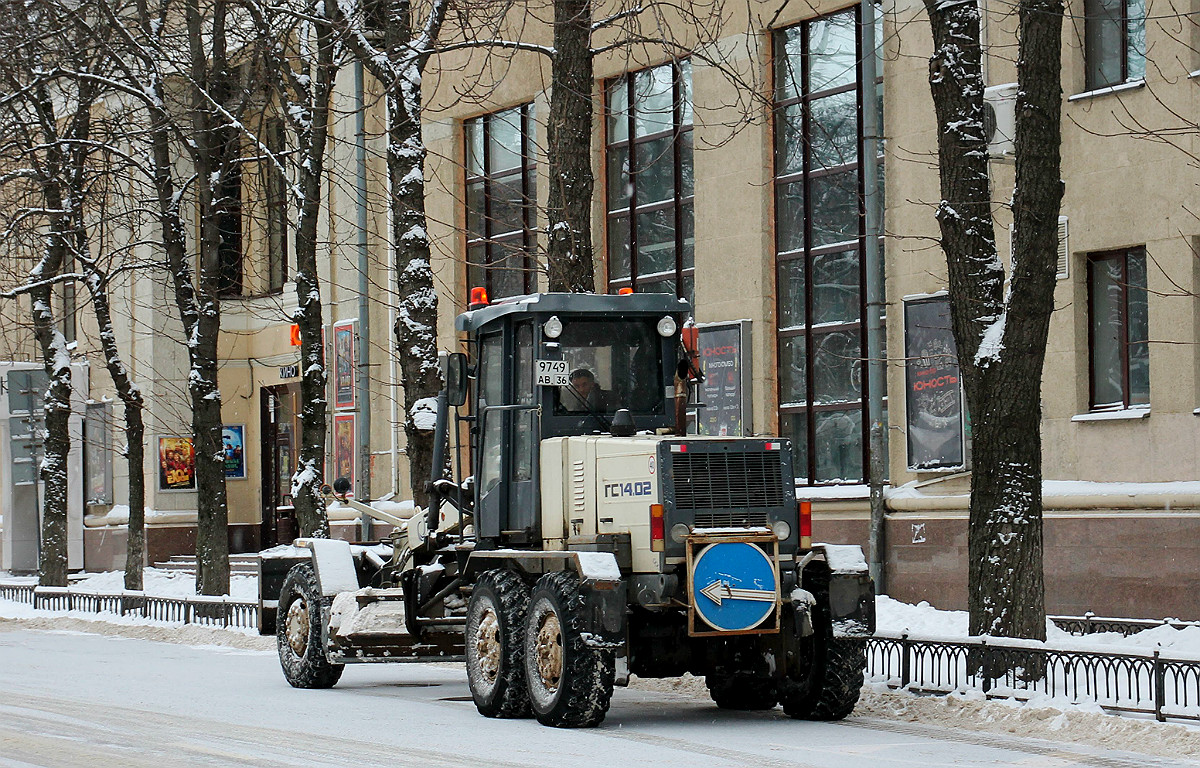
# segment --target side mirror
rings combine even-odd
[[[462,353],[452,353],[447,357],[446,372],[446,387],[448,404],[453,407],[461,406],[466,402],[468,385],[467,362],[466,355]]]

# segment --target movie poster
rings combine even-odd
[[[193,441],[190,437],[169,436],[158,438],[159,490],[195,490],[195,467]]]
[[[335,408],[353,408],[355,404],[354,336],[354,320],[334,324],[333,328],[334,376],[333,374]]]
[[[225,479],[246,479],[246,464],[244,434],[245,430],[244,425],[224,425],[222,429],[222,436]]]
[[[354,414],[337,414],[334,420],[334,470],[331,480],[343,477],[351,481],[352,487],[354,482],[355,418]]]
[[[966,464],[963,401],[956,347],[951,328],[948,298],[943,295],[905,301],[906,400],[908,449],[908,466],[912,469],[929,469],[959,467]]]

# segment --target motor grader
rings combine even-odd
[[[488,717],[534,717],[550,727],[594,727],[604,719],[614,687],[639,677],[703,676],[718,708],[783,710],[794,718],[839,719],[853,711],[863,680],[865,640],[874,630],[874,589],[859,547],[812,544],[807,506],[796,503],[791,442],[777,437],[702,437],[685,434],[685,403],[700,374],[688,302],[658,294],[617,295],[538,294],[489,303],[481,296],[456,321],[470,351],[445,358],[447,386],[438,399],[430,506],[404,521],[355,502],[356,508],[393,526],[391,535],[373,546],[306,538],[263,557],[264,629],[275,629],[283,672],[293,687],[333,687],[348,663],[462,660],[477,711]],[[266,575],[286,572],[281,587]]]

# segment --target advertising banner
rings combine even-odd
[[[335,409],[353,408],[355,404],[355,384],[354,321],[345,321],[333,325],[333,339],[334,367],[333,376]]]
[[[699,365],[706,379],[699,385],[698,400],[706,406],[697,412],[697,434],[709,436],[738,436],[752,434],[752,418],[747,401],[751,390],[749,357],[750,321],[738,321],[730,323],[707,324],[699,327]]]
[[[918,470],[961,467],[967,463],[963,397],[955,342],[951,328],[948,298],[944,295],[907,299],[904,305],[905,335],[908,468]]]
[[[346,478],[353,484],[355,479],[354,471],[355,451],[355,416],[351,414],[337,414],[334,420],[334,469],[331,479]]]
[[[229,479],[246,479],[244,425],[224,425],[222,429],[222,435],[225,477]]]
[[[112,404],[104,402],[88,402],[84,417],[84,439],[85,503],[89,505],[107,505],[113,503],[112,432]]]

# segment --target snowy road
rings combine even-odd
[[[533,721],[495,721],[477,716],[460,669],[449,666],[409,665],[351,666],[333,691],[297,691],[285,684],[272,653],[188,646],[78,633],[32,631],[0,620],[0,766],[78,766],[86,768],[188,766],[474,766],[532,766],[594,768],[605,766],[785,766],[789,768],[867,768],[956,766],[1020,766],[1121,768],[1197,765],[1193,762],[862,717],[835,724],[796,722],[775,713],[726,713],[699,699],[655,691],[618,689],[607,721],[599,730],[567,731],[544,728]]]

